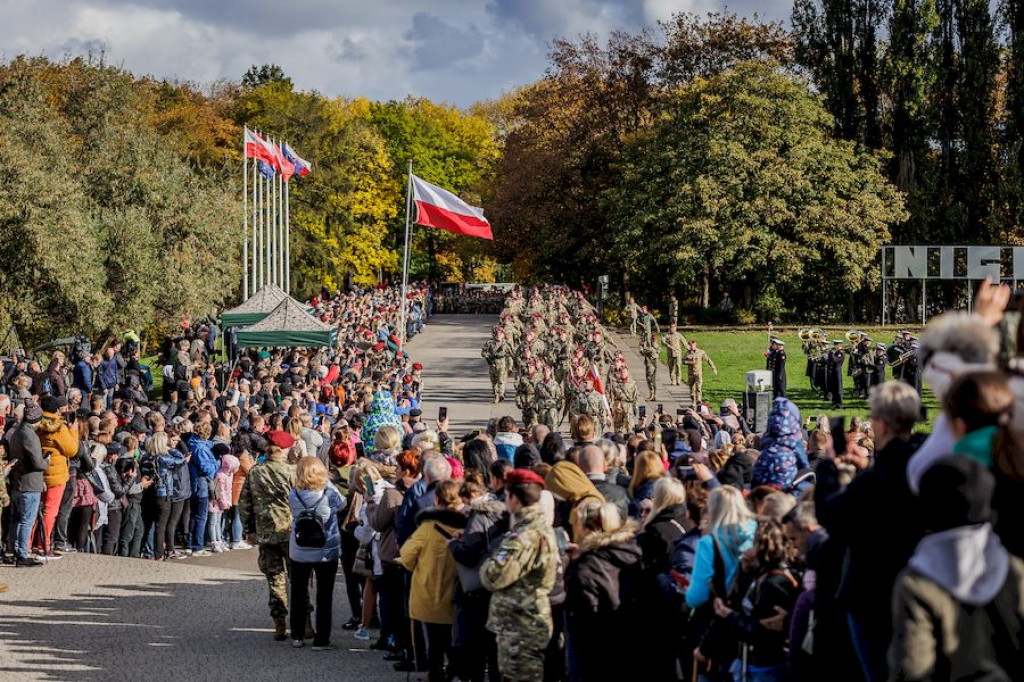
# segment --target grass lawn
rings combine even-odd
[[[705,401],[716,409],[725,398],[732,397],[742,405],[742,396],[745,386],[747,371],[766,369],[765,353],[769,344],[766,332],[740,331],[701,331],[693,329],[679,329],[687,339],[696,338],[700,347],[706,351],[720,371],[716,377],[705,365],[703,389]],[[788,388],[787,395],[800,409],[802,418],[824,414],[831,416],[845,415],[847,419],[857,416],[867,419],[867,402],[854,396],[853,379],[844,374],[844,410],[834,411],[830,403],[818,398],[811,390],[809,380],[805,375],[806,361],[797,332],[775,334],[786,343]],[[930,430],[931,424],[940,409],[929,389],[925,386],[923,396],[928,415],[928,424],[920,426],[921,430]],[[890,343],[893,338],[893,330],[863,329],[876,342]],[[830,340],[840,337],[846,330],[826,329]],[[886,377],[891,379],[891,371],[887,367]]]

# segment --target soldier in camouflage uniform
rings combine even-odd
[[[687,342],[685,338],[677,330],[675,324],[671,324],[669,330],[662,339],[662,345],[667,349],[668,361],[670,372],[671,385],[679,385],[682,380],[682,375],[683,359]]]
[[[505,338],[504,328],[497,326],[493,332],[494,338],[486,343],[481,352],[482,357],[488,362],[493,395],[493,403],[497,403],[505,400],[505,390],[508,377],[508,368],[511,361],[511,348]]]
[[[660,334],[660,327],[656,319],[646,306],[641,306],[640,331],[640,337],[641,343],[647,342],[650,343],[652,338]]]
[[[498,548],[479,568],[482,585],[492,593],[486,628],[497,636],[499,672],[507,682],[535,682],[544,679],[545,651],[554,632],[549,595],[555,583],[559,564],[558,549],[553,531],[539,503],[544,480],[533,471],[516,469],[506,475],[506,504],[511,514],[511,528]]]
[[[516,405],[522,410],[522,421],[525,428],[530,429],[536,422],[536,415],[534,409],[534,396],[536,381],[535,375],[536,373],[535,365],[531,363],[527,365],[523,374],[521,374],[517,387]]]
[[[688,369],[688,385],[690,389],[693,405],[695,409],[699,407],[702,401],[702,368],[704,363],[708,364],[717,377],[717,368],[713,362],[704,350],[697,348],[697,343],[695,339],[690,339],[690,348],[686,356],[685,363]]]
[[[586,359],[597,366],[599,376],[605,376],[609,367],[613,361],[612,353],[608,346],[604,340],[600,329],[594,329],[590,334],[590,340],[584,345],[584,355]]]
[[[585,389],[578,395],[576,408],[577,416],[581,414],[587,414],[593,419],[597,428],[598,434],[603,435],[607,428],[607,409],[602,395],[595,390],[593,378],[588,374],[585,381]]]
[[[636,383],[630,378],[627,366],[621,366],[618,371],[618,377],[611,394],[613,402],[612,409],[614,427],[616,432],[631,435],[636,425],[636,411],[639,400]]]
[[[534,392],[534,408],[537,422],[545,425],[553,430],[557,430],[563,397],[562,385],[553,378],[552,371],[549,366],[544,366],[542,372],[542,380],[537,383]]]
[[[295,482],[296,470],[287,461],[287,453],[294,443],[293,437],[281,430],[267,433],[269,443],[266,461],[253,467],[246,476],[239,500],[241,520],[249,542],[259,545],[258,566],[266,577],[269,590],[269,609],[275,625],[275,639],[283,641],[287,638],[289,551],[289,540],[292,527],[292,517],[288,500]]]
[[[649,393],[648,401],[653,401],[657,400],[656,386],[657,378],[657,372],[659,361],[659,344],[656,334],[648,339],[647,343],[641,343],[640,350],[640,354],[643,359],[645,368],[646,381]]]

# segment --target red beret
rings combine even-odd
[[[414,371],[422,371],[424,366],[420,363],[413,363],[412,367]]]
[[[384,342],[379,342],[371,348],[375,351],[381,351],[384,347],[385,346]]]
[[[532,470],[526,469],[513,469],[506,474],[504,480],[506,486],[521,484],[533,483],[545,488],[545,482],[543,478]]]
[[[267,433],[266,438],[271,444],[283,450],[289,449],[294,445],[295,441],[294,437],[288,433],[280,430],[275,430]]]

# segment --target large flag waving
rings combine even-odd
[[[305,177],[311,172],[311,163],[299,157],[291,147],[286,143],[282,143],[281,150],[285,158],[294,166],[295,172],[301,179]]]
[[[244,132],[245,146],[245,156],[248,158],[254,158],[264,162],[277,170],[279,166],[277,153],[273,145],[268,142],[258,134],[246,128]]]
[[[413,194],[417,211],[416,224],[442,229],[455,233],[489,240],[493,239],[490,224],[486,219],[481,208],[470,206],[452,193],[412,175]]]

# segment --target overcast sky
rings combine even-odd
[[[759,12],[764,18],[788,20],[792,0],[477,0],[95,0],[0,0],[0,55],[6,60],[23,53],[54,57],[104,51],[109,62],[125,66],[134,73],[204,83],[223,78],[238,80],[252,63],[279,63],[301,89],[314,89],[330,95],[365,95],[374,99],[401,99],[410,94],[465,106],[537,79],[544,71],[549,40],[590,31],[603,35],[614,29],[636,30],[680,11],[703,12],[728,8],[744,16]]]

